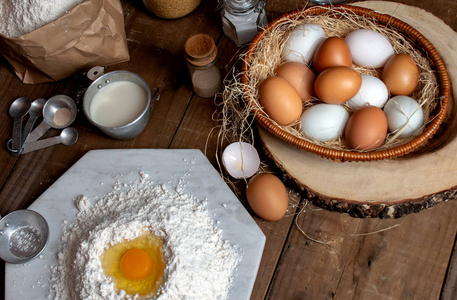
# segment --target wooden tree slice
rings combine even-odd
[[[297,186],[312,203],[327,209],[347,213],[356,217],[396,218],[431,207],[441,202],[456,198],[457,192],[457,113],[453,95],[457,95],[457,37],[457,33],[435,16],[419,8],[392,2],[376,1],[367,1],[354,4],[389,14],[409,24],[419,31],[435,46],[446,65],[452,85],[452,92],[447,116],[436,136],[420,149],[413,153],[397,159],[365,162],[336,162],[302,150],[279,139],[259,126],[259,135],[266,153],[283,172],[285,177]]]

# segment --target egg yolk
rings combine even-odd
[[[150,256],[145,250],[133,248],[126,251],[122,257],[120,263],[120,269],[123,275],[127,278],[131,280],[140,280],[145,278],[151,273],[153,266],[153,262]]]
[[[150,299],[156,295],[161,285],[164,281],[163,275],[165,267],[165,262],[162,248],[163,244],[162,240],[158,236],[146,231],[137,238],[109,246],[100,257],[102,268],[105,275],[114,282],[115,292],[120,293],[122,291],[136,299]]]

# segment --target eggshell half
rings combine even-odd
[[[259,167],[260,163],[260,159],[257,151],[254,146],[248,143],[244,142],[234,142],[227,146],[224,150],[222,155],[222,159],[223,165],[228,173],[233,177],[238,179],[243,178],[248,178],[254,175],[257,171]]]

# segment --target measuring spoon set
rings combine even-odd
[[[77,108],[75,102],[69,97],[65,95],[56,95],[47,100],[42,98],[32,101],[26,97],[20,97],[13,101],[9,109],[9,115],[13,120],[12,138],[7,143],[7,147],[11,155],[15,156],[31,152],[61,143],[65,145],[72,145],[78,140],[78,132],[73,127],[67,127],[76,119]],[[58,136],[39,140],[50,128],[63,129]],[[42,116],[43,119],[41,123],[33,129],[37,119]],[[23,119],[28,115],[27,121],[23,127]]]

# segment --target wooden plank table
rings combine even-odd
[[[89,150],[116,148],[192,148],[201,149],[216,168],[217,135],[212,130],[218,124],[211,118],[217,107],[214,101],[197,97],[193,93],[183,53],[183,44],[189,35],[202,32],[212,35],[219,49],[218,65],[225,75],[230,69],[239,49],[222,34],[220,17],[216,10],[216,1],[205,0],[192,14],[178,20],[164,20],[147,13],[140,0],[123,2],[130,61],[108,67],[105,71],[126,70],[140,74],[151,87],[159,87],[161,94],[153,109],[146,130],[135,139],[119,141],[106,136],[92,126],[84,116],[81,109],[83,94],[90,82],[81,75],[53,83],[30,85],[23,84],[13,73],[5,59],[0,58],[0,118],[2,126],[0,130],[0,142],[3,146],[0,152],[0,215],[19,209],[26,208],[59,178],[71,166]],[[291,190],[289,213],[278,222],[266,222],[252,215],[267,237],[265,249],[251,299],[457,299],[457,259],[455,254],[457,227],[457,201],[442,203],[431,209],[397,219],[357,219],[341,213],[326,211],[312,205],[298,208],[297,202],[307,203]],[[73,126],[79,131],[79,141],[71,146],[59,145],[18,157],[11,156],[6,150],[6,142],[10,138],[12,122],[7,114],[11,102],[21,95],[31,99],[51,97],[56,94],[65,94],[75,99],[80,111]],[[457,31],[457,3],[453,0],[402,0],[397,2],[419,7],[436,15]],[[266,9],[270,20],[290,10],[303,7],[307,2],[300,0],[269,0]],[[4,263],[0,267],[1,282],[0,295],[4,295]]]

